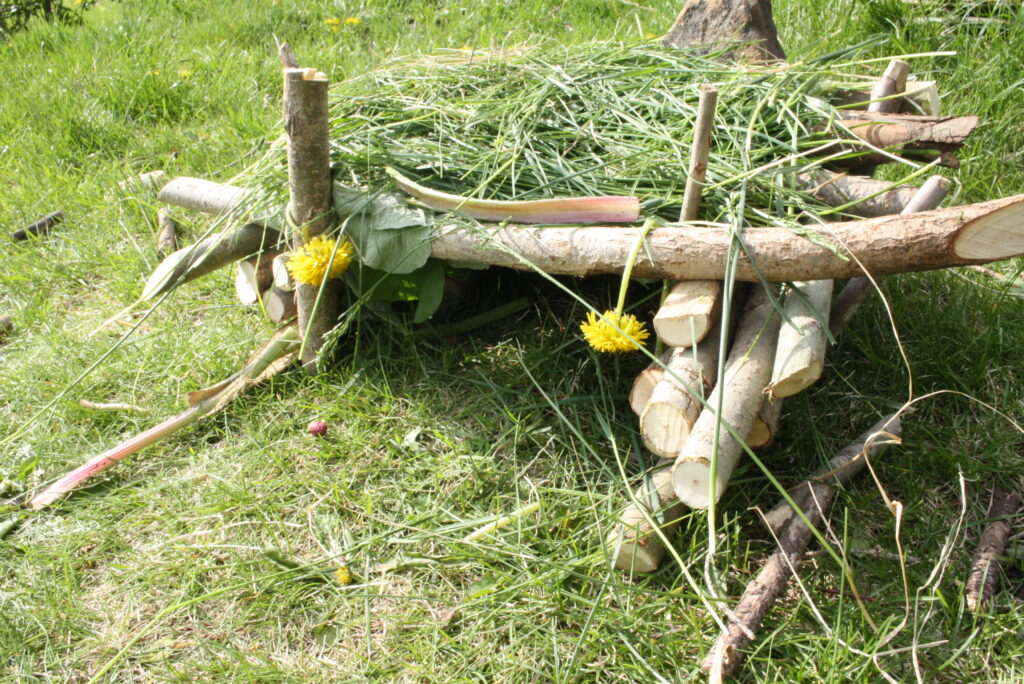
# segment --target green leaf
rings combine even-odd
[[[357,248],[361,262],[369,267],[390,273],[409,274],[421,267],[427,262],[431,252],[430,242],[432,231],[430,219],[424,210],[408,206],[399,194],[391,192],[364,192],[335,184],[333,193],[335,209],[344,220],[345,233]]]
[[[446,270],[443,264],[437,260],[431,260],[414,274],[417,283],[418,297],[418,304],[413,318],[413,323],[422,323],[432,316],[437,310],[442,302]]]

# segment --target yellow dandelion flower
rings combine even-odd
[[[649,336],[649,332],[645,329],[644,324],[631,314],[626,314],[608,309],[599,319],[594,312],[588,312],[586,321],[582,323],[580,327],[587,342],[595,349],[599,351],[613,353],[625,352],[640,348]]]
[[[323,23],[329,26],[335,26],[341,24],[341,19],[337,17],[330,17],[323,20]]]
[[[645,37],[648,39],[652,39],[656,37],[654,33],[650,32],[649,32],[645,34]]]
[[[178,76],[184,78],[190,77],[194,73],[190,69],[178,69]]]
[[[160,71],[156,69],[152,69],[147,73],[151,76],[158,76],[160,75]]]
[[[345,24],[350,25],[357,25],[361,23],[361,18],[352,16],[345,19]]]
[[[348,568],[344,565],[340,565],[335,572],[335,577],[340,584],[345,585],[350,585],[353,579],[352,575]]]
[[[318,235],[290,256],[286,267],[294,279],[298,282],[317,287],[321,285],[325,279],[333,279],[339,277],[347,268],[351,261],[354,251],[352,243],[344,239],[335,252],[336,240]],[[330,260],[334,253],[333,264]],[[328,265],[331,269],[328,274]]]

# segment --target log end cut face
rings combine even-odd
[[[968,261],[980,261],[984,262],[1014,257],[1024,254],[1024,194],[1007,199],[1005,205],[993,211],[974,219],[962,227],[953,243],[953,251],[956,256]]]

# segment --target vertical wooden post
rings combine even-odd
[[[288,139],[289,202],[287,212],[292,232],[290,240],[293,249],[298,249],[314,237],[328,231],[333,225],[328,122],[328,80],[324,74],[314,69],[286,68],[284,72],[284,124]],[[310,374],[317,374],[316,359],[325,335],[337,319],[340,282],[328,280],[318,287],[300,283],[296,289],[299,329],[302,336],[302,364]]]

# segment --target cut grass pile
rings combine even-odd
[[[111,471],[109,479],[30,519],[0,542],[0,678],[11,681],[84,681],[109,664],[105,681],[689,681],[718,629],[675,563],[636,582],[610,570],[600,543],[644,462],[624,395],[643,358],[610,359],[590,353],[577,334],[584,308],[541,279],[489,272],[476,277],[451,320],[527,295],[531,309],[465,337],[425,340],[369,321],[353,326],[330,373],[314,379],[291,373],[238,401],[230,410]],[[36,26],[0,44],[5,87],[0,97],[0,217],[12,229],[59,207],[69,218],[53,236],[0,252],[0,308],[14,316],[18,331],[0,351],[0,479],[5,498],[18,495],[180,408],[179,396],[228,375],[270,330],[255,311],[234,304],[228,272],[182,287],[106,360],[33,424],[25,424],[116,342],[118,331],[88,338],[87,331],[134,299],[151,267],[155,208],[146,196],[116,191],[117,180],[153,168],[225,181],[255,160],[248,156],[261,138],[274,135],[280,86],[272,36],[291,41],[302,60],[340,81],[396,55],[480,47],[644,37],[667,29],[678,3],[658,3],[652,10],[612,0],[504,2],[197,2],[101,4],[81,27]],[[1016,599],[1020,568],[1010,563],[1010,584],[984,619],[966,614],[961,591],[988,481],[1019,482],[1024,472],[1016,429],[966,394],[1021,420],[1024,309],[1010,290],[970,274],[934,273],[890,278],[884,288],[915,378],[914,395],[956,390],[921,402],[906,423],[905,443],[874,466],[889,496],[905,505],[899,539],[907,553],[910,610],[906,612],[894,521],[867,477],[841,495],[833,523],[836,545],[849,559],[875,625],[869,625],[846,593],[841,569],[822,555],[801,570],[802,582],[775,611],[742,677],[746,681],[878,681],[877,663],[898,680],[977,681],[1020,679],[1024,613]],[[838,0],[830,5],[791,0],[774,3],[791,61],[810,59],[884,31],[890,38],[871,55],[957,50],[958,55],[913,60],[917,75],[940,81],[945,113],[979,113],[984,123],[964,150],[958,201],[975,201],[1022,191],[1024,23],[1009,13],[989,23],[968,23],[934,3]],[[824,382],[788,403],[780,440],[763,458],[786,485],[795,481],[908,396],[908,376],[882,306],[867,307],[834,349]],[[777,498],[756,467],[746,463],[721,502],[716,566],[735,595],[771,545],[749,508]],[[676,550],[699,587],[707,544],[706,518],[698,512],[682,524]],[[469,532],[538,501],[541,507],[488,539],[466,542]],[[97,413],[78,406],[78,398],[142,404],[149,414]],[[616,283],[597,279],[573,284],[590,302],[611,301]],[[324,440],[305,434],[312,417],[331,423]],[[207,231],[206,219],[188,216],[187,239]],[[654,293],[636,307],[654,309]]]

